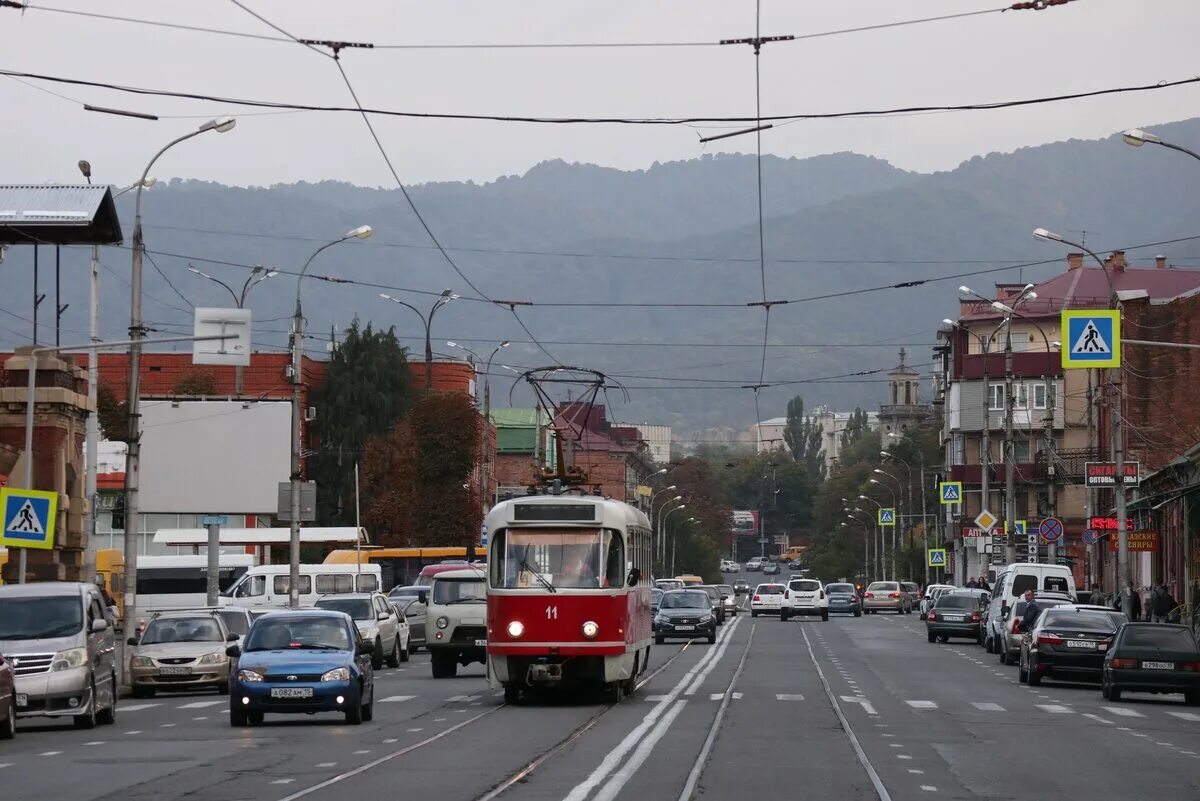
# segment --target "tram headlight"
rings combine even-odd
[[[524,630],[523,624],[519,621],[514,620],[509,623],[507,627],[507,632],[510,637],[515,639],[523,636]]]
[[[436,624],[437,628],[441,629],[445,629],[449,624],[448,618],[444,616],[437,617]]]
[[[586,621],[582,626],[582,632],[585,637],[591,639],[597,636],[599,629],[598,624],[593,621]]]

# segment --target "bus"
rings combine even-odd
[[[148,612],[165,610],[198,608],[207,606],[208,555],[186,555],[182,556],[144,556],[138,558],[136,591],[139,610]],[[219,559],[219,590],[224,591],[257,564],[254,555],[221,553]]]
[[[397,586],[408,586],[416,584],[422,569],[427,566],[447,562],[484,560],[488,549],[482,546],[476,546],[468,554],[468,548],[461,547],[364,548],[360,550],[348,549],[339,549],[331,551],[324,560],[324,564],[351,564],[360,563],[380,565],[381,571],[381,586],[384,593]]]
[[[122,622],[124,615],[124,554],[122,549],[116,548],[105,548],[96,550],[95,574],[100,577],[104,588],[113,600],[118,610],[118,620]]]

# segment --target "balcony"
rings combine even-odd
[[[1074,449],[1061,449],[1056,452],[1056,475],[1059,481],[1070,483],[1082,483],[1084,476],[1084,466],[1086,462],[1102,461],[1103,457],[1099,449],[1087,448],[1078,448]],[[1047,470],[1046,460],[1047,452],[1043,450],[1039,450],[1035,457],[1039,477],[1045,478]]]
[[[1058,352],[1048,352],[1042,351],[1013,353],[1013,375],[1018,378],[1033,378],[1062,375],[1061,357]],[[960,380],[982,379],[984,373],[985,357],[981,354],[971,354],[960,357],[958,374],[953,377]],[[986,359],[988,374],[992,380],[1001,379],[1005,376],[1005,361],[1003,353],[989,353]]]

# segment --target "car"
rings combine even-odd
[[[1118,629],[1129,620],[1124,614],[1110,609],[1106,610],[1087,609],[1072,605],[1061,605],[1043,612],[1031,630],[1023,632],[1018,659],[1020,681],[1037,687],[1044,678],[1090,681],[1100,682],[1106,653]]]
[[[714,585],[699,585],[694,589],[703,590],[709,597],[712,604],[712,611],[717,621],[717,625],[723,625],[726,617],[724,601],[720,590]]]
[[[910,610],[914,610],[919,608],[920,603],[922,596],[921,590],[917,584],[913,582],[901,582],[901,586],[907,595],[910,606]]]
[[[344,612],[321,609],[270,612],[257,619],[245,639],[245,646],[230,645],[226,656],[238,659],[238,668],[233,674],[230,699],[230,726],[237,727],[261,724],[266,713],[342,713],[347,723],[355,725],[373,719],[374,691],[374,673],[370,662],[375,644],[361,638],[353,620]]]
[[[747,561],[745,565],[745,570],[748,572],[757,572],[762,571],[766,560],[764,557],[753,557]]]
[[[407,624],[409,633],[408,646],[410,654],[417,652],[424,644],[426,616],[425,605],[414,598],[406,598],[402,596],[397,599],[393,599],[389,601],[391,605],[396,611],[398,618],[402,620]]]
[[[737,573],[741,572],[741,566],[736,562],[732,560],[722,560],[720,567],[720,572],[725,573]]]
[[[1027,590],[1032,590],[1040,599],[1053,597],[1063,602],[1070,603],[1076,601],[1073,575],[1069,566],[1019,562],[998,569],[992,588],[990,606],[986,615],[987,627],[984,633],[985,649],[990,639],[993,652],[997,652],[997,644],[1003,640],[1001,636],[1006,628],[1011,629],[1012,621],[1004,609],[1012,607],[1021,600]],[[1014,643],[1007,653],[1015,656],[1020,642]]]
[[[664,594],[664,591],[656,587],[651,589],[651,611],[652,617],[657,614],[659,607],[660,609],[661,600]]]
[[[668,638],[684,638],[691,639],[704,635],[710,644],[716,642],[717,619],[712,612],[712,604],[710,596],[706,593],[697,589],[669,590],[664,593],[657,613],[653,620],[653,630],[656,644],[663,644]]]
[[[926,619],[926,613],[941,592],[947,591],[956,588],[952,585],[944,584],[931,584],[926,586],[919,603],[919,617],[922,621]]]
[[[911,606],[906,592],[904,592],[899,582],[893,581],[878,581],[870,583],[864,592],[862,598],[863,610],[870,614],[875,614],[881,611],[894,611],[897,615],[911,613]]]
[[[255,619],[254,608],[230,605],[217,607],[197,607],[185,611],[200,612],[214,612],[222,619],[230,633],[235,635],[239,645]]]
[[[750,591],[750,587],[749,582],[743,579],[739,579],[732,584],[735,594],[739,595],[744,594],[748,594]]]
[[[225,652],[229,644],[237,642],[237,636],[229,631],[220,615],[214,610],[157,612],[147,624],[140,638],[131,636],[126,643],[131,647],[128,672],[132,696],[140,698],[152,697],[158,690],[177,690],[216,689],[222,696],[230,692],[231,664]]]
[[[783,597],[785,590],[785,585],[776,583],[763,583],[756,587],[751,598],[751,617],[756,617],[760,614],[780,614],[783,602]]]
[[[764,575],[776,575],[780,573],[780,565],[776,562],[767,561],[763,563],[763,565],[761,569]]]
[[[860,617],[862,612],[860,598],[854,585],[849,583],[830,583],[825,586],[824,590],[828,600],[828,613],[852,614],[856,617]]]
[[[670,578],[672,579],[656,579],[654,583],[655,587],[665,592],[667,591],[686,588],[682,580]]]
[[[966,638],[977,640],[982,617],[982,607],[979,597],[974,594],[947,592],[940,595],[926,615],[927,638],[929,643],[939,642],[946,643],[952,637]]]
[[[486,598],[485,570],[473,567],[436,574],[430,590],[426,624],[426,648],[430,651],[432,676],[436,679],[456,677],[459,664],[465,666],[475,662],[486,664],[487,629],[486,624],[487,603]]]
[[[1123,692],[1129,691],[1159,693],[1183,693],[1187,704],[1200,707],[1200,647],[1193,632],[1186,625],[1130,622],[1120,626],[1104,659],[1102,677],[1102,694],[1105,700],[1119,701]]]
[[[406,619],[401,617],[381,592],[366,593],[342,593],[323,596],[314,604],[314,608],[347,613],[354,620],[361,638],[373,644],[372,667],[376,670],[381,669],[386,661],[388,667],[398,667],[401,662],[407,662],[409,658],[409,626]]]
[[[1022,599],[1011,606],[1003,607],[1000,611],[1001,620],[988,622],[994,632],[999,622],[999,634],[993,634],[992,643],[992,652],[998,654],[1000,664],[1016,664],[1019,655],[1022,635],[1021,624],[1026,610],[1027,602]],[[1044,610],[1069,604],[1065,599],[1037,598],[1038,605]],[[993,598],[989,611],[989,615],[996,609]]]
[[[722,597],[724,615],[731,617],[736,617],[739,607],[735,592],[732,585],[726,584],[716,585]]]
[[[3,711],[4,717],[0,725],[0,740],[11,739],[15,736],[17,714],[15,692],[15,677],[12,665],[0,654],[0,711]]]
[[[785,590],[780,612],[781,621],[785,621],[794,616],[819,616],[824,621],[828,621],[829,614],[828,601],[824,588],[819,580],[807,578],[791,578]]]

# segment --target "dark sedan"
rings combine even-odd
[[[662,644],[669,638],[687,638],[706,637],[711,644],[716,640],[716,619],[712,612],[712,603],[708,593],[695,589],[668,591],[663,595],[658,612],[653,621],[653,625],[656,644]]]
[[[828,613],[852,614],[856,617],[860,617],[862,612],[860,598],[853,584],[845,583],[833,583],[826,585],[825,590],[828,601]]]
[[[932,608],[927,612],[926,623],[928,643],[939,641],[946,644],[952,636],[977,640],[982,618],[981,603],[977,595],[967,594],[945,593],[939,597]]]
[[[1107,610],[1082,609],[1067,605],[1048,609],[1041,614],[1031,630],[1023,633],[1019,657],[1019,681],[1038,686],[1044,678],[1090,681],[1099,681],[1105,656],[1119,627],[1127,621],[1123,613]]]
[[[1183,625],[1147,623],[1127,623],[1119,629],[1105,658],[1102,677],[1102,693],[1105,700],[1120,701],[1122,691],[1161,693],[1183,693],[1188,704],[1194,706],[1200,705],[1200,648],[1191,630]]]
[[[733,587],[735,594],[741,595],[742,594],[747,594],[750,592],[751,588],[748,582],[742,578],[734,582]]]

